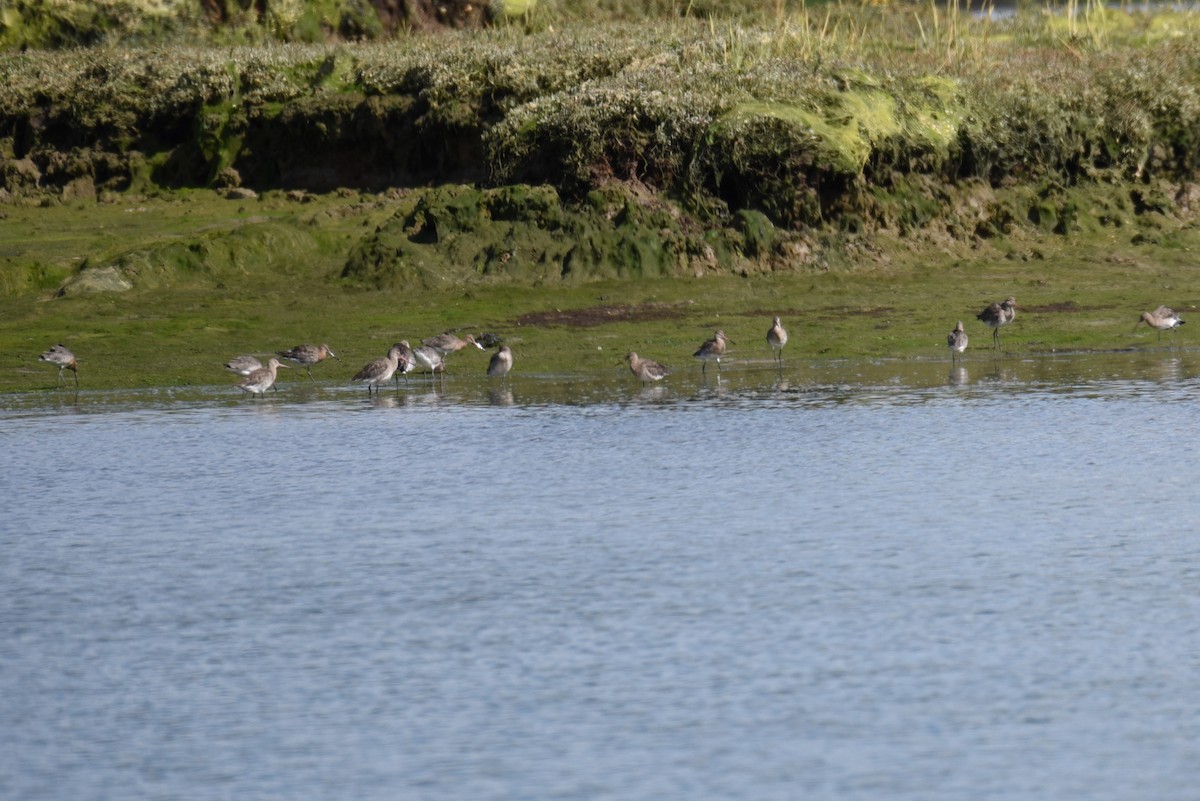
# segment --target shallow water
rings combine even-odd
[[[1189,703],[1200,691],[1200,550],[1195,537],[1197,467],[1186,451],[1199,419],[1200,355],[1158,351],[941,362],[899,361],[741,366],[705,382],[690,368],[645,391],[628,376],[515,376],[507,386],[452,376],[442,384],[415,383],[368,401],[362,390],[294,383],[260,401],[234,397],[229,387],[135,393],[44,392],[0,399],[0,799],[832,799],[1191,798],[1200,779],[1200,724]]]

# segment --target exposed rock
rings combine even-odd
[[[0,159],[0,178],[8,189],[13,190],[27,187],[31,188],[39,185],[42,175],[37,165],[29,158],[7,160]]]
[[[250,200],[257,199],[258,195],[255,191],[248,188],[240,187],[232,187],[222,191],[222,196],[229,199],[244,200]]]
[[[1188,216],[1198,214],[1200,214],[1200,184],[1192,183],[1184,183],[1179,189],[1176,194],[1175,199],[1180,212]]]
[[[58,295],[63,296],[98,293],[103,292],[124,292],[133,288],[133,284],[124,276],[120,269],[114,266],[86,268],[65,282],[59,290]]]
[[[70,181],[63,187],[61,195],[64,201],[75,199],[95,200],[97,195],[95,184],[92,178],[88,176],[83,176]]]
[[[217,188],[233,188],[240,187],[242,183],[241,176],[237,169],[230,167],[226,167],[217,174],[214,183]]]

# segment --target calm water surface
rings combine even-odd
[[[729,370],[719,385],[688,373],[645,392],[629,378],[522,376],[505,388],[453,376],[440,388],[419,383],[368,402],[361,391],[294,383],[261,402],[233,397],[229,388],[133,393],[33,393],[0,400],[0,799],[356,799],[1193,799],[1200,784],[1200,546],[1196,538],[1198,463],[1189,452],[1200,418],[1200,354],[1159,353],[969,360],[961,370],[930,362],[850,363]]]

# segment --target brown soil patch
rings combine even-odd
[[[826,307],[814,310],[814,313],[821,315],[824,319],[832,319],[846,316],[876,318],[886,317],[895,313],[895,308],[886,306],[862,308],[844,307]]]
[[[1019,308],[1028,313],[1077,313],[1116,308],[1112,305],[1082,306],[1072,301],[1064,301],[1060,302],[1047,304],[1036,306],[1020,306]]]
[[[544,326],[592,327],[600,325],[622,322],[641,322],[683,318],[685,314],[682,304],[649,303],[636,305],[611,305],[569,310],[556,310],[530,313],[517,318],[516,323],[521,326]]]
[[[780,309],[764,309],[752,310],[741,313],[737,316],[752,318],[764,317],[769,320],[776,316],[781,317],[785,322],[789,318],[801,318],[810,312],[798,309]]]

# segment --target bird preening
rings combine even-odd
[[[999,329],[1015,320],[1015,310],[1020,307],[1016,302],[1014,297],[1009,296],[1005,301],[991,303],[975,317],[993,329],[993,349],[999,349],[1000,345]]]
[[[1160,306],[1152,312],[1143,312],[1135,325],[1134,330],[1144,323],[1158,332],[1158,340],[1161,341],[1162,331],[1172,331],[1186,323],[1172,309],[1166,306]]]
[[[337,355],[331,350],[327,344],[316,345],[308,344],[300,344],[289,350],[277,352],[282,358],[297,362],[306,369],[310,381],[314,381],[311,371],[312,366],[328,358],[338,359]]]
[[[63,369],[69,369],[73,373],[76,387],[79,387],[78,368],[78,362],[74,353],[62,344],[56,344],[39,356],[39,361],[47,362],[59,366],[58,382],[61,386],[63,379]]]
[[[950,332],[947,338],[947,345],[951,351],[952,361],[957,360],[957,355],[964,352],[968,345],[968,337],[964,329],[962,321],[958,321],[954,330]]]

